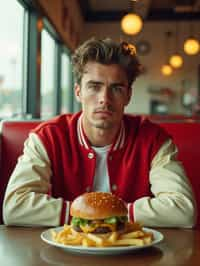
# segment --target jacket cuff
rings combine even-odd
[[[134,203],[128,203],[127,208],[128,206],[128,219],[130,222],[134,222]]]
[[[63,201],[63,203],[61,213],[60,221],[60,225],[68,224],[70,219],[70,202],[68,201]]]

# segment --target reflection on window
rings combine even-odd
[[[54,98],[54,81],[55,53],[55,41],[49,34],[46,30],[42,30],[41,57],[41,117],[43,118],[47,118],[53,116],[54,112],[54,107],[55,103]]]
[[[11,117],[21,115],[22,111],[22,64],[23,60],[22,56],[23,48],[23,27],[24,15],[25,9],[16,1],[10,0],[6,0],[1,4],[0,13],[0,31],[1,35],[0,46],[0,118]]]
[[[62,70],[61,83],[62,95],[61,93],[62,103],[61,112],[63,113],[67,113],[72,112],[73,98],[72,79],[72,71],[70,59],[70,56],[65,53],[63,53],[62,56]]]

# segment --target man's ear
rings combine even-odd
[[[80,85],[76,83],[74,87],[75,95],[77,101],[80,102],[81,102],[81,90]]]

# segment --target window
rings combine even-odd
[[[10,0],[6,0],[1,4],[0,15],[0,30],[1,34],[0,49],[0,110],[0,118],[11,117],[17,116],[22,114],[22,96],[23,90],[22,85],[23,53],[23,28],[25,9],[16,1]]]
[[[41,117],[44,118],[48,118],[54,115],[55,101],[55,87],[54,89],[55,83],[55,52],[56,42],[46,30],[43,30],[42,32],[41,41],[42,39],[41,46]]]
[[[62,104],[61,109],[61,113],[67,113],[72,112],[73,106],[73,97],[72,78],[72,69],[70,60],[70,56],[66,53],[62,53],[62,57],[61,62],[62,66],[61,87],[62,92],[61,94]]]

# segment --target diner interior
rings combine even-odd
[[[0,119],[7,118],[38,118],[45,119],[63,112],[74,112],[81,109],[73,95],[73,78],[70,63],[70,57],[76,47],[90,37],[105,38],[111,38],[117,41],[125,41],[134,45],[142,65],[142,75],[137,79],[133,89],[134,96],[125,111],[134,114],[141,114],[164,119],[198,118],[200,108],[199,103],[200,78],[199,61],[199,36],[200,4],[198,0],[166,0],[162,1],[154,0],[144,0],[136,1],[126,0],[122,1],[118,0],[56,1],[51,4],[47,1],[12,1],[8,0],[1,9],[1,39],[0,90],[1,94],[0,107]],[[135,15],[137,28],[130,32],[122,28],[123,20],[127,14]]]
[[[34,0],[7,0],[2,2],[0,12],[0,30],[1,34],[0,49],[0,186],[0,263],[10,266],[45,265],[140,265],[197,265],[200,258],[200,194],[199,190],[200,186],[200,79],[200,0],[100,0],[58,0],[54,1]],[[11,228],[4,226],[2,215],[2,207],[4,195],[9,178],[23,149],[24,142],[30,131],[43,121],[64,113],[74,113],[81,110],[80,104],[76,101],[73,90],[74,86],[74,81],[71,63],[71,57],[75,49],[82,43],[93,36],[98,39],[109,38],[121,42],[126,42],[133,46],[142,65],[141,74],[133,85],[133,96],[125,111],[132,115],[141,115],[164,128],[172,137],[179,150],[179,159],[183,164],[193,189],[196,200],[197,214],[197,223],[193,229],[160,229],[166,239],[156,247],[143,250],[138,253],[116,256],[104,256],[74,255],[54,247],[49,246],[40,239],[40,235],[44,228]]]

